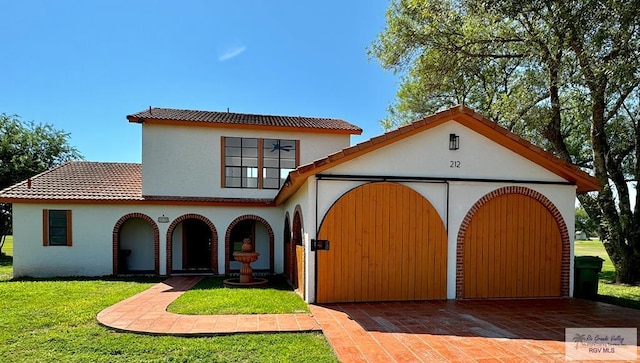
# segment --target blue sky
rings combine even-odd
[[[49,123],[71,134],[71,142],[90,161],[140,161],[141,134],[139,125],[128,123],[125,116],[150,107],[162,107],[251,113],[342,118],[363,128],[363,135],[352,138],[352,144],[382,133],[378,121],[386,115],[386,109],[396,93],[398,80],[391,72],[383,70],[375,60],[369,60],[365,50],[384,27],[387,1],[378,0],[336,1],[146,1],[24,0],[20,1],[0,1],[0,46],[0,113],[19,114],[23,120]]]

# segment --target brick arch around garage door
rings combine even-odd
[[[335,302],[389,301],[446,299],[447,235],[442,219],[431,203],[419,193],[405,185],[387,182],[374,182],[355,187],[340,197],[329,210],[321,223],[318,238],[330,240],[330,250],[317,251],[316,302],[322,303]]]
[[[511,186],[494,190],[481,198],[472,206],[463,220],[457,237],[456,266],[456,298],[488,298],[569,296],[570,243],[568,230],[560,212],[550,200],[540,193],[529,188],[518,186]]]

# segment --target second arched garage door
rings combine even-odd
[[[317,251],[317,288],[316,301],[320,303],[339,302],[387,301],[446,299],[447,236],[441,218],[429,201],[412,189],[404,185],[386,182],[365,184],[349,191],[334,204],[323,219],[318,238],[330,241],[330,250]]]
[[[516,193],[508,193],[497,196],[483,204],[472,216],[464,236],[463,257],[464,284],[461,298],[509,298],[554,297],[561,296],[562,266],[562,239],[559,226],[552,214],[541,202],[529,196]]]

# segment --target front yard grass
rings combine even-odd
[[[269,285],[265,288],[226,288],[223,284],[223,278],[208,278],[204,279],[173,302],[167,310],[174,313],[196,315],[239,314],[271,314],[294,313],[309,313],[308,305],[292,290],[282,276],[271,276],[269,280]]]
[[[318,333],[272,334],[242,334],[225,336],[193,338],[162,336],[150,336],[115,332],[97,324],[96,315],[102,309],[148,288],[161,279],[119,279],[97,279],[13,280],[0,282],[0,361],[13,362],[293,362],[337,362],[335,355],[323,336]]]
[[[0,361],[5,362],[325,362],[339,362],[322,333],[250,334],[192,338],[164,336],[152,336],[115,332],[99,325],[96,320],[97,313],[115,303],[144,290],[159,282],[162,278],[122,279],[111,278],[95,279],[40,279],[10,280],[12,273],[12,260],[10,256],[0,259]],[[3,252],[12,251],[12,244],[5,245]],[[208,305],[206,301],[194,305]]]
[[[575,241],[574,246],[574,254],[577,256],[585,255],[592,256],[598,256],[604,259],[602,270],[599,275],[598,298],[599,301],[607,302],[612,304],[640,309],[640,286],[622,285],[611,283],[615,276],[615,270],[611,261],[604,248],[603,244],[599,241]]]

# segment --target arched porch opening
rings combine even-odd
[[[113,275],[126,274],[159,274],[159,230],[157,225],[153,219],[146,215],[141,213],[130,213],[120,218],[113,227]]]
[[[238,272],[242,264],[234,260],[232,252],[241,251],[242,242],[244,238],[250,238],[253,245],[254,250],[260,254],[257,261],[251,264],[253,268],[254,272],[267,272],[272,274],[274,271],[274,252],[274,233],[272,228],[264,218],[254,215],[245,215],[239,217],[232,221],[227,229],[225,237],[225,272],[230,273]]]
[[[187,214],[176,218],[169,227],[167,233],[167,274],[174,272],[187,273],[191,272],[195,273],[210,272],[217,276],[218,272],[217,249],[218,245],[216,228],[208,218],[197,214]]]

